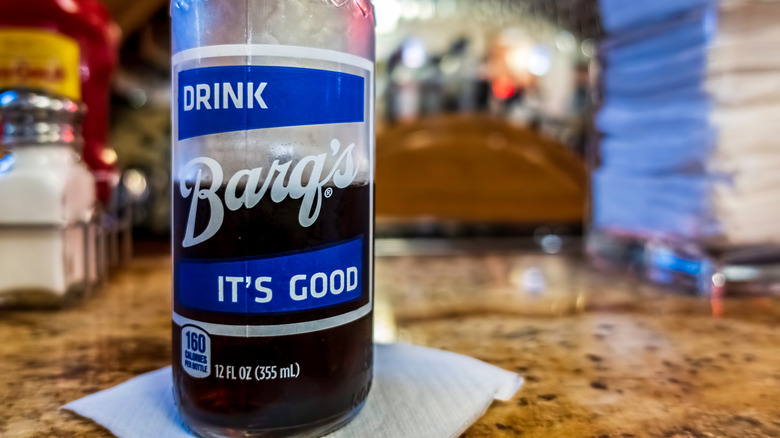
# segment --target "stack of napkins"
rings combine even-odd
[[[727,175],[727,182],[717,185],[714,194],[714,209],[724,235],[729,243],[746,244],[780,242],[780,164],[780,56],[780,25],[780,3],[751,0],[722,0],[719,16],[718,34],[711,48],[708,68],[707,87],[715,104],[712,120],[718,131],[718,146],[712,161],[714,171]]]
[[[597,127],[604,135],[601,147],[601,166],[594,174],[594,223],[598,229],[614,229],[638,234],[674,237],[724,246],[780,242],[780,210],[772,207],[780,197],[780,148],[775,145],[780,133],[780,80],[780,52],[774,49],[780,41],[780,3],[749,0],[659,0],[627,3],[621,0],[600,0],[602,16],[607,36],[602,45],[604,103],[597,117]]]
[[[522,385],[522,378],[515,374],[462,355],[410,345],[393,344],[376,346],[373,386],[363,410],[349,425],[328,436],[334,438],[442,438],[458,436],[480,417],[494,400],[509,400]],[[96,421],[120,438],[143,438],[154,437],[183,438],[193,436],[182,423],[173,400],[171,369],[167,367],[138,377],[113,388],[94,394],[68,404],[63,408]]]

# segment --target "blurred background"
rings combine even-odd
[[[377,219],[380,236],[532,235],[540,225],[572,236],[581,232],[585,209],[586,177],[583,157],[590,130],[590,70],[597,38],[601,32],[596,3],[581,1],[548,1],[376,0],[377,25]],[[133,221],[137,238],[166,238],[169,226],[169,86],[170,35],[167,2],[150,0],[135,2],[105,1],[123,32],[118,66],[112,86],[111,145],[115,150],[129,200],[134,204]]]
[[[584,253],[596,268],[630,274],[692,293],[721,293],[725,291],[776,291],[780,210],[778,128],[780,112],[780,53],[774,48],[779,39],[780,2],[767,0],[664,0],[626,3],[619,0],[376,0],[377,124],[376,221],[381,253],[441,251],[486,240],[491,248],[521,248],[548,253]],[[105,109],[92,104],[86,124],[85,159],[95,172],[99,197],[121,236],[110,251],[127,254],[131,227],[137,248],[167,247],[170,219],[170,28],[167,0],[103,0],[98,28],[106,53],[103,71]],[[98,3],[85,0],[35,0],[22,5],[7,0],[0,26],[19,27],[12,11],[36,8],[56,11],[50,21],[29,24],[73,36],[79,32],[55,20],[67,22]],[[88,132],[91,117],[102,117],[107,128],[104,139]],[[17,61],[2,50],[3,68]],[[9,76],[2,85],[6,88],[23,80]]]

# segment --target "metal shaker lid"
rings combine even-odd
[[[83,145],[83,138],[81,125],[87,108],[83,103],[58,94],[38,89],[24,88],[16,88],[3,91],[0,95],[0,119],[2,123],[2,146],[10,149],[21,147],[44,145],[69,145],[80,152]]]

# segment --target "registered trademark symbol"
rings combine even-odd
[[[331,188],[326,188],[324,195],[326,198],[330,198],[333,194],[333,189]]]

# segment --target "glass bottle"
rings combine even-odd
[[[192,431],[203,436],[321,436],[347,423],[363,405],[372,380],[374,75],[374,21],[372,4],[364,0],[174,0],[171,8],[173,32],[173,243],[174,265],[173,365],[175,396],[182,418]]]

